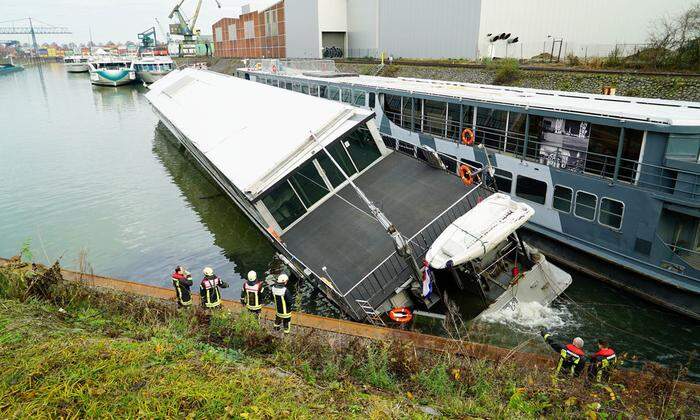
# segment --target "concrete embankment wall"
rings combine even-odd
[[[617,88],[617,95],[692,101],[700,101],[700,77],[683,75],[658,75],[627,73],[604,73],[568,71],[520,70],[518,79],[509,85],[520,87],[591,93],[601,93],[602,86],[613,86]],[[410,77],[484,84],[494,84],[495,70],[484,68],[460,67],[439,67],[395,64],[384,68],[380,75],[395,77]],[[361,74],[375,74],[378,68],[377,64],[337,63],[339,70],[355,72]]]

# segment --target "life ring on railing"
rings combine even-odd
[[[477,176],[472,174],[471,169],[468,165],[464,164],[463,164],[459,167],[458,172],[458,174],[462,180],[463,184],[467,186],[471,186],[474,182],[475,178],[477,178]]]
[[[278,70],[276,65],[273,64],[271,68],[272,73],[277,73],[277,69]]]
[[[464,129],[461,134],[461,139],[463,144],[467,145],[471,145],[473,144],[475,139],[475,135],[473,130],[469,128],[464,128]]]
[[[262,65],[259,61],[258,64],[257,62],[254,68],[256,69],[254,70],[260,70],[262,69]]]
[[[411,321],[413,316],[409,308],[407,307],[397,307],[390,310],[388,314],[389,314],[389,318],[393,321],[398,323],[403,324],[407,323]]]

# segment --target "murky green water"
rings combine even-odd
[[[67,74],[61,64],[51,64],[0,77],[0,256],[14,256],[28,238],[36,260],[60,259],[65,267],[75,267],[80,250],[87,249],[87,259],[96,273],[169,287],[169,273],[176,264],[184,264],[198,275],[203,266],[210,266],[233,285],[223,294],[235,298],[247,270],[266,270],[274,252],[236,207],[224,197],[175,143],[158,121],[142,94],[146,89],[138,85],[113,88],[91,86],[87,74]],[[663,310],[583,276],[577,276],[566,294],[575,301],[562,300],[552,311],[538,313],[516,323],[506,320],[480,324],[477,338],[511,347],[533,338],[525,347],[535,351],[548,351],[532,333],[545,324],[564,337],[579,335],[588,341],[587,349],[592,351],[594,338],[607,337],[617,349],[638,355],[641,359],[670,363],[688,363],[688,352],[700,349],[700,327],[697,323]],[[308,286],[303,292],[306,310],[327,312],[328,304]],[[697,361],[691,366],[696,379],[700,371]],[[468,313],[469,300],[461,299],[463,310]]]

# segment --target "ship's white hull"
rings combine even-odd
[[[81,73],[88,72],[89,68],[88,63],[65,63],[66,71],[69,73]]]
[[[168,74],[171,70],[166,71],[140,71],[136,73],[137,78],[145,83],[150,84],[155,82]]]

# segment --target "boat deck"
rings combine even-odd
[[[284,234],[282,238],[291,252],[317,274],[326,277],[322,267],[327,267],[328,273],[341,293],[345,294],[395,250],[393,243],[377,221],[369,216],[369,211],[359,198],[353,188],[348,185]],[[386,215],[406,237],[411,237],[428,224],[442,212],[466,194],[468,190],[456,176],[434,168],[422,161],[395,151],[364,173],[354,181],[365,193]],[[407,278],[393,279],[396,284],[387,284],[382,296],[373,296],[374,303],[385,300],[396,287],[400,286]],[[354,204],[355,208],[342,199]]]

